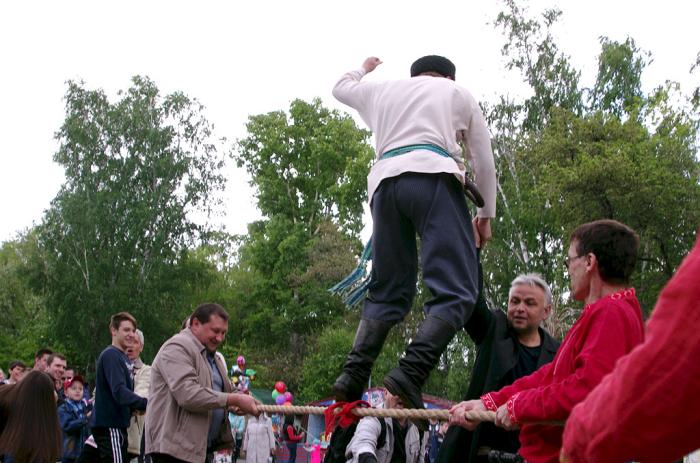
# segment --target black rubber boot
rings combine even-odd
[[[336,402],[348,402],[360,400],[369,379],[373,365],[382,348],[388,334],[394,323],[372,319],[362,319],[358,326],[352,349],[349,354],[343,368],[343,372],[336,380],[333,386]]]
[[[438,362],[440,357],[454,336],[457,330],[448,323],[434,316],[428,316],[423,322],[414,338],[405,351],[405,355],[399,362],[399,367],[390,371],[384,379],[384,385],[390,393],[399,397],[406,408],[423,409],[422,388],[430,373]],[[428,425],[427,420],[415,420],[414,423],[422,430],[426,430]]]

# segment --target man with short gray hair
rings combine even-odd
[[[549,286],[538,273],[519,274],[510,284],[507,312],[488,309],[482,294],[478,299],[472,316],[464,328],[477,346],[477,355],[468,390],[463,400],[474,399],[491,390],[496,390],[513,383],[516,379],[530,374],[544,364],[551,362],[559,345],[541,326],[551,312],[552,296]],[[472,432],[458,426],[451,426],[444,439],[437,458],[437,462],[475,462],[488,461],[488,452],[503,452],[515,454],[519,447],[518,431],[506,431],[489,423],[483,423]]]

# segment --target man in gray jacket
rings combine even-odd
[[[150,454],[154,463],[183,461],[200,463],[211,461],[214,451],[231,446],[233,440],[225,409],[254,415],[258,414],[256,401],[250,396],[233,392],[224,366],[215,354],[218,347],[222,342],[228,329],[228,314],[219,304],[204,304],[197,307],[190,319],[190,326],[168,340],[161,348],[153,362],[149,395],[149,407],[145,422],[146,453]]]
[[[407,419],[364,417],[359,421],[354,435],[346,449],[346,455],[348,462],[357,463],[388,463],[394,461],[400,461],[408,463],[423,463],[427,438],[427,433],[422,432],[411,422]],[[385,390],[384,403],[384,408],[404,408],[400,398]],[[384,425],[379,421],[384,419]]]

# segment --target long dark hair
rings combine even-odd
[[[288,426],[292,426],[295,434],[298,434],[300,431],[300,429],[296,419],[297,417],[296,415],[286,414],[284,418],[283,433],[285,440],[290,440],[288,432]]]
[[[62,440],[57,411],[55,391],[53,382],[45,372],[31,371],[19,382],[13,385],[4,386],[0,395],[0,411],[5,425],[0,436],[0,454],[12,455],[16,463],[54,463],[60,459]]]

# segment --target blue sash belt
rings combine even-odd
[[[426,150],[431,151],[444,157],[451,158],[451,155],[444,149],[436,145],[430,144],[414,144],[392,149],[385,152],[381,155],[379,159],[382,160],[405,154],[417,150]]]

